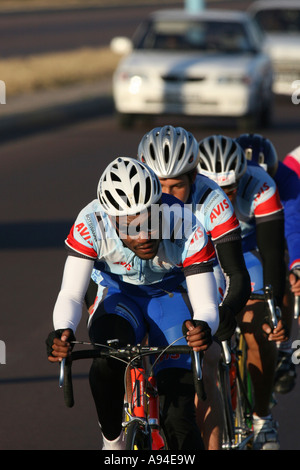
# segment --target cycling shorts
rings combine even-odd
[[[107,315],[115,315],[120,316],[130,324],[134,332],[136,344],[141,343],[147,334],[149,345],[158,346],[166,346],[176,341],[174,345],[185,345],[187,344],[182,332],[182,325],[185,320],[192,318],[192,311],[186,291],[181,287],[174,291],[170,295],[166,293],[158,296],[152,297],[144,295],[129,296],[124,292],[113,286],[109,286],[105,290],[104,294],[99,304],[95,305],[94,312],[90,317],[88,324],[90,338],[93,341],[97,340],[98,335],[96,330],[101,328],[101,323]],[[155,367],[155,373],[163,369],[172,367],[188,369],[191,369],[191,363],[190,356],[186,354],[170,356],[166,354],[164,357],[160,358]],[[111,339],[111,331],[106,331],[107,339]]]
[[[244,253],[245,262],[249,273],[251,282],[251,291],[259,293],[259,292],[263,292],[264,285],[263,276],[263,268],[261,259],[259,253],[255,250]]]

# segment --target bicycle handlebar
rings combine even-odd
[[[129,361],[145,356],[163,353],[164,354],[190,354],[192,359],[193,369],[193,374],[195,389],[198,396],[201,401],[205,400],[206,396],[203,383],[202,370],[202,366],[203,354],[194,351],[188,346],[169,346],[160,347],[142,346],[138,345],[134,346],[129,345],[123,348],[111,348],[107,349],[106,347],[94,349],[87,349],[79,351],[73,351],[67,359],[63,359],[60,366],[59,382],[59,386],[64,389],[64,399],[67,407],[74,407],[74,399],[72,379],[72,362],[80,359],[107,358],[120,358]]]
[[[274,329],[277,327],[278,323],[278,318],[280,310],[275,305],[273,290],[272,286],[268,285],[264,287],[264,291],[263,293],[259,293],[253,292],[250,294],[250,299],[253,300],[262,300],[266,301],[269,308],[270,318],[271,321]]]

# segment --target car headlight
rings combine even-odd
[[[128,82],[128,88],[130,93],[132,94],[136,94],[138,93],[143,82],[147,80],[147,76],[145,75],[129,73],[125,71],[121,71],[118,75],[117,77],[117,81],[126,82]]]

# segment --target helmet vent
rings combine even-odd
[[[170,158],[170,154],[169,147],[167,144],[164,148],[164,155],[165,163],[168,164]]]
[[[112,196],[109,191],[106,190],[105,193],[106,198],[109,200],[110,204],[112,204],[118,211],[119,209],[120,208],[118,204]],[[118,192],[119,194],[119,191]]]
[[[137,174],[137,170],[136,167],[132,166],[131,170],[130,171],[129,178],[131,179]]]
[[[154,160],[156,159],[155,152],[153,144],[150,144],[149,149],[150,151],[150,155],[153,160]]]
[[[185,152],[185,145],[183,142],[182,145],[181,145],[179,154],[178,158],[179,162],[183,157]]]
[[[136,183],[136,185],[134,187],[134,198],[136,203],[140,202],[139,201],[140,193],[140,183]]]
[[[149,177],[147,177],[145,183],[146,183],[145,186],[146,186],[145,191],[145,197],[144,202],[145,204],[149,201],[151,193],[151,182]]]
[[[120,182],[121,180],[117,174],[116,173],[112,173],[111,176],[112,181],[115,181]]]

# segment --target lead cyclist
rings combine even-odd
[[[184,211],[181,205],[175,206],[172,199],[172,212],[168,211],[170,197],[162,195],[160,182],[152,170],[135,159],[127,157],[119,157],[108,165],[99,180],[97,197],[81,210],[66,240],[68,254],[64,270],[62,284],[53,312],[54,329],[47,338],[47,353],[50,362],[57,363],[70,354],[71,344],[82,315],[82,306],[93,268],[96,264],[101,276],[97,304],[88,321],[90,341],[105,344],[108,339],[119,338],[121,345],[141,343],[147,332],[149,344],[160,346],[167,345],[180,338],[176,344],[187,344],[195,351],[206,351],[212,343],[212,337],[218,329],[219,318],[216,283],[213,273],[214,249],[203,228],[190,211]],[[183,355],[175,358],[167,358],[159,363],[155,369],[162,410],[162,424],[170,450],[203,450],[203,443],[195,418],[194,398],[195,394],[190,357]],[[90,372],[90,385],[99,421],[104,450],[120,450],[124,448],[122,428],[122,416],[124,393],[124,364],[104,359],[94,359]],[[183,324],[187,328],[186,339],[182,332]]]
[[[242,147],[232,138],[220,135],[212,135],[199,142],[200,155],[199,172],[214,180],[221,186],[232,202],[236,215],[240,222],[242,234],[244,256],[251,280],[252,290],[258,290],[269,284],[273,286],[276,302],[281,307],[284,291],[285,266],[284,261],[284,225],[283,208],[279,198],[275,182],[271,178],[264,170],[258,167],[249,167]],[[253,448],[257,450],[279,450],[279,442],[276,426],[272,418],[270,407],[277,356],[276,342],[286,340],[286,330],[280,320],[276,329],[272,329],[264,320],[263,302],[249,300],[246,307],[238,317],[238,323],[248,345],[248,366],[253,385],[255,398],[254,415],[254,439]]]
[[[300,295],[300,181],[296,173],[285,164],[279,161],[276,149],[270,140],[258,134],[242,134],[236,139],[245,151],[247,159],[249,165],[260,165],[274,180],[278,188],[280,199],[284,207],[285,221],[284,227],[287,252],[286,266],[287,278],[285,285],[285,293],[282,306],[282,313],[289,330],[291,332],[293,317],[293,309],[295,302],[295,297]],[[289,340],[278,345],[279,350],[278,359],[278,363],[275,378],[275,391],[279,393],[287,393],[293,389],[296,379],[296,372],[294,363],[292,361],[293,350],[291,346],[291,338]]]

